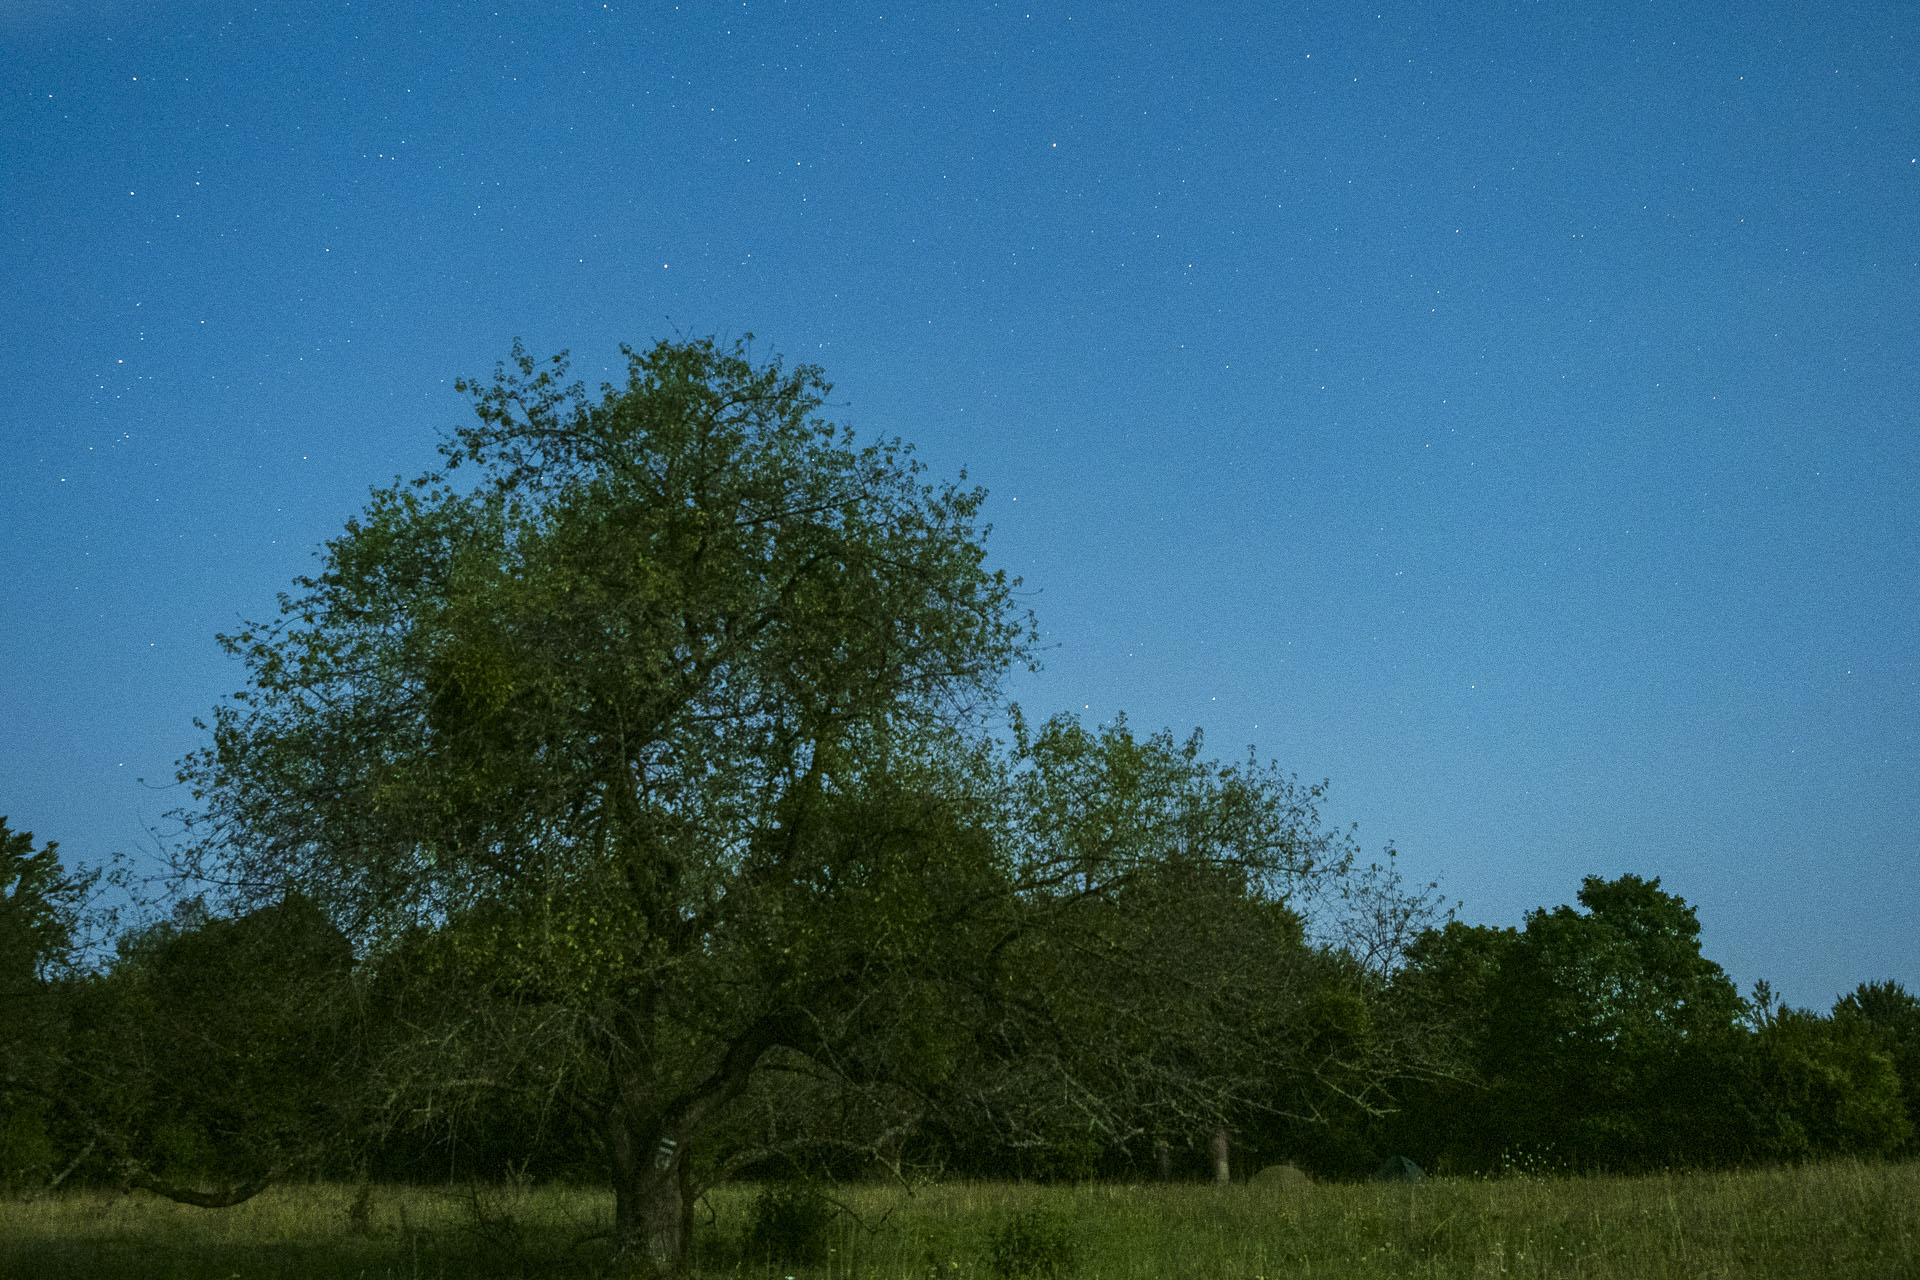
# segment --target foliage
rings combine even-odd
[[[1504,1161],[1545,1159],[1578,1168],[1631,1169],[1717,1164],[1755,1154],[1755,1138],[1740,1091],[1747,1073],[1742,1025],[1745,1007],[1720,967],[1701,955],[1694,908],[1651,881],[1628,875],[1610,881],[1588,876],[1578,894],[1583,911],[1567,907],[1531,912],[1521,932],[1449,926],[1420,940],[1402,987],[1454,1029],[1469,1076],[1457,1084],[1442,1084],[1408,1100],[1421,1118],[1402,1125],[1400,1141],[1432,1167],[1491,1170]]]
[[[1420,1153],[1423,1165],[1443,1171],[1492,1170],[1498,1168],[1510,1141],[1503,1109],[1486,1085],[1499,1075],[1499,1065],[1491,1056],[1495,989],[1508,957],[1520,937],[1517,930],[1452,922],[1419,935],[1409,949],[1408,962],[1392,979],[1395,999],[1432,1038],[1436,1061],[1448,1068],[1406,1085],[1399,1094],[1400,1109],[1387,1126],[1386,1148]]]
[[[994,1230],[988,1239],[988,1262],[993,1273],[1008,1280],[1058,1280],[1073,1271],[1076,1253],[1070,1228],[1056,1214],[1043,1209],[1031,1209],[1016,1215]]]
[[[1160,1142],[1194,1153],[1222,1123],[1245,1132],[1325,1128],[1333,1117],[1387,1107],[1389,1084],[1413,1058],[1411,1039],[1367,970],[1308,941],[1304,915],[1345,888],[1355,859],[1351,838],[1321,827],[1316,808],[1322,794],[1255,760],[1229,765],[1208,759],[1197,735],[1182,743],[1165,733],[1136,738],[1123,719],[1094,730],[1061,716],[1030,730],[1019,719],[1003,805],[1018,906],[977,1024],[983,1029],[952,1085],[931,1091],[928,1128],[935,1147],[957,1167],[1047,1179],[1077,1178],[1148,1168]]]
[[[57,1176],[61,1164],[53,1133],[55,1100],[62,1088],[62,1050],[67,1032],[56,981],[72,974],[79,956],[82,915],[100,872],[70,872],[61,865],[56,842],[48,841],[36,850],[31,832],[10,830],[5,817],[0,817],[0,1189],[35,1186]]]
[[[32,833],[11,831],[4,816],[0,816],[0,1010],[12,1014],[13,1002],[30,1000],[37,986],[71,958],[84,898],[97,876],[69,873],[61,866],[57,842],[49,841],[36,851]],[[0,1019],[0,1023],[14,1023],[16,1015]]]
[[[1686,901],[1661,891],[1658,881],[1627,875],[1609,882],[1588,876],[1578,896],[1585,913],[1564,907],[1531,913],[1495,987],[1489,1054],[1500,1063],[1502,1102],[1514,1116],[1517,1142],[1530,1148],[1553,1144],[1576,1166],[1631,1169],[1711,1161],[1723,1142],[1710,1115],[1724,1100],[1699,1087],[1720,1077],[1714,1062],[1734,1048],[1743,1006],[1720,967],[1700,954],[1698,921]]]
[[[752,1220],[745,1235],[745,1248],[749,1259],[813,1265],[825,1262],[831,1242],[830,1229],[840,1210],[816,1185],[804,1182],[786,1182],[763,1188],[754,1204]]]
[[[249,677],[179,773],[192,790],[176,870],[208,895],[173,920],[129,935],[104,970],[72,964],[87,881],[0,824],[0,1176],[43,1179],[78,1167],[208,1204],[232,1202],[295,1169],[611,1178],[620,1260],[669,1272],[686,1260],[698,1195],[739,1171],[910,1176],[917,1166],[1065,1181],[1202,1165],[1208,1135],[1227,1128],[1240,1155],[1357,1177],[1400,1150],[1434,1170],[1637,1169],[1895,1150],[1910,1139],[1920,1077],[1920,1006],[1896,984],[1865,985],[1826,1017],[1745,1005],[1701,949],[1694,909],[1650,879],[1585,880],[1576,906],[1531,912],[1522,931],[1442,919],[1433,886],[1414,890],[1318,817],[1324,793],[1261,763],[1212,760],[1200,739],[1010,714],[1010,742],[991,738],[1005,671],[1032,658],[1033,624],[985,556],[981,490],[928,482],[903,443],[864,443],[817,416],[829,389],[820,374],[696,340],[629,353],[626,382],[593,396],[520,352],[472,394],[478,422],[448,436],[441,471],[377,491],[270,619],[224,639]]]
[[[171,919],[125,936],[109,970],[77,979],[64,991],[72,1026],[62,1103],[70,1128],[88,1137],[103,1173],[193,1203],[230,1203],[256,1193],[275,1177],[317,1168],[353,1134],[360,1097],[351,949],[310,901],[292,897],[236,919],[210,918],[198,902],[185,903]]]
[[[1911,1120],[1902,1102],[1900,1076],[1874,1025],[1843,1007],[1841,1013],[1829,1019],[1798,1009],[1781,1009],[1757,1035],[1760,1063],[1758,1099],[1768,1156],[1800,1160],[1846,1153],[1873,1155],[1892,1153],[1912,1138]]]
[[[1857,1017],[1870,1024],[1891,1042],[1902,1046],[1920,1048],[1920,998],[1906,991],[1900,982],[1890,980],[1881,982],[1865,982],[1836,1002],[1833,1015]]]
[[[59,1153],[48,1126],[45,1104],[37,1097],[17,1093],[0,1106],[0,1193],[39,1186],[49,1180],[58,1166]]]
[[[1870,1026],[1881,1049],[1888,1054],[1899,1079],[1903,1107],[1912,1131],[1903,1149],[1910,1154],[1920,1149],[1920,999],[1907,991],[1898,981],[1864,982],[1836,1003],[1832,1012],[1836,1020],[1844,1018],[1859,1019]]]

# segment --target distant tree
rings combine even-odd
[[[1519,930],[1452,922],[1423,933],[1409,946],[1406,964],[1392,978],[1396,1000],[1428,1035],[1433,1071],[1400,1087],[1396,1112],[1384,1127],[1386,1147],[1410,1154],[1427,1167],[1442,1172],[1494,1170],[1513,1139],[1508,1110],[1487,1086],[1503,1073],[1493,1051],[1497,991],[1507,959],[1519,943]]]
[[[1510,1160],[1569,1167],[1628,1169],[1725,1163],[1754,1154],[1755,1135],[1740,1092],[1749,1074],[1743,1054],[1745,1006],[1722,970],[1700,953],[1698,923],[1691,905],[1659,888],[1659,881],[1628,875],[1610,881],[1588,876],[1579,894],[1580,906],[1531,911],[1521,932],[1454,925],[1419,938],[1397,985],[1452,1036],[1463,1079],[1413,1088],[1393,1132],[1440,1167],[1493,1169]]]
[[[353,959],[349,945],[310,901],[292,897],[235,919],[211,918],[198,901],[184,903],[173,918],[127,934],[106,971],[75,978],[63,993],[70,1023],[59,1102],[65,1130],[85,1139],[103,1176],[205,1208],[239,1203],[289,1173],[322,1169],[358,1135],[362,1097],[357,1004],[351,982]]]
[[[71,873],[60,864],[57,842],[49,841],[36,850],[32,833],[10,830],[6,817],[0,815],[0,1001],[30,1000],[36,997],[43,982],[71,959],[86,893],[98,875]]]
[[[905,445],[864,445],[815,416],[828,389],[817,368],[753,364],[744,350],[695,340],[630,353],[627,381],[594,399],[519,352],[489,385],[471,385],[479,420],[445,442],[446,468],[476,467],[475,483],[455,485],[445,472],[377,492],[271,622],[230,638],[252,685],[215,718],[212,745],[181,764],[198,804],[180,851],[182,873],[222,885],[239,904],[305,892],[373,954],[422,928],[447,928],[461,959],[555,1042],[591,1046],[594,1064],[573,1074],[597,1117],[615,1194],[615,1237],[623,1258],[669,1272],[683,1264],[695,1184],[690,1155],[776,1052],[831,1062],[833,1036],[870,993],[900,1001],[931,963],[999,871],[970,811],[965,765],[1007,665],[1025,659],[1032,625],[1012,607],[1013,582],[984,566],[977,490],[924,483]]]
[[[1388,1087],[1413,1057],[1403,1026],[1375,996],[1378,983],[1352,958],[1310,944],[1307,915],[1352,889],[1355,852],[1350,836],[1323,828],[1316,811],[1322,794],[1253,759],[1229,766],[1206,757],[1198,734],[1182,743],[1166,732],[1137,737],[1122,720],[1094,730],[1061,716],[1031,732],[1016,723],[1016,749],[1005,804],[1018,910],[997,950],[1001,968],[972,1058],[930,1119],[971,1172],[1062,1178],[1156,1167],[1162,1148],[1197,1164],[1221,1126],[1255,1147],[1323,1140],[1337,1121],[1385,1108]]]
[[[1765,1154],[1776,1159],[1796,1160],[1835,1155],[1882,1155],[1898,1150],[1913,1134],[1902,1100],[1900,1076],[1875,1027],[1864,1018],[1844,1011],[1828,1019],[1805,1009],[1782,1008],[1758,1034],[1759,1087],[1752,1101],[1760,1121]]]
[[[1271,1106],[1276,1048],[1296,1068],[1302,1043],[1276,1030],[1297,1021],[1315,983],[1300,910],[1306,899],[1352,865],[1351,848],[1319,827],[1314,809],[1320,794],[1254,762],[1227,768],[1203,757],[1198,736],[1181,744],[1166,733],[1137,739],[1122,721],[1095,732],[1062,717],[1022,741],[1022,763],[1009,804],[1027,864],[1051,870],[1028,899],[1035,926],[1010,945],[1019,953],[1027,1022],[1014,1022],[1020,1075],[1036,1069],[1079,1087],[1030,1090],[1066,1106],[1065,1127],[1096,1147],[1131,1148],[1142,1161],[1158,1140],[1196,1148],[1245,1111]]]
[[[1903,1108],[1913,1131],[1904,1148],[1910,1151],[1920,1144],[1920,1000],[1896,981],[1864,982],[1836,1003],[1833,1010],[1834,1019],[1860,1019],[1872,1027],[1880,1046],[1889,1056],[1899,1078]]]
[[[1835,1003],[1833,1016],[1850,1016],[1863,1019],[1898,1044],[1920,1046],[1920,998],[1908,992],[1899,981],[1890,980],[1882,982],[1864,982]]]
[[[36,850],[31,832],[10,830],[5,817],[0,817],[0,1185],[35,1183],[55,1174],[57,1151],[49,1127],[49,1100],[60,1088],[61,1047],[66,1033],[55,981],[71,972],[79,952],[81,916],[100,872],[72,872],[61,865],[57,844],[50,840]]]
[[[1727,1074],[1719,1065],[1737,1056],[1743,1004],[1723,970],[1700,953],[1699,924],[1689,903],[1660,889],[1658,881],[1627,875],[1611,881],[1587,877],[1578,896],[1584,913],[1565,907],[1529,913],[1524,931],[1502,963],[1487,1051],[1505,1106],[1511,1109],[1522,1147],[1548,1149],[1575,1165],[1628,1168],[1721,1162],[1743,1138],[1734,1101],[1720,1086]]]

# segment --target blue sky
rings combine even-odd
[[[1491,924],[1573,898],[1582,874],[1653,874],[1699,907],[1710,956],[1806,1005],[1888,976],[1920,990],[1920,514],[1920,21],[1902,4],[1748,5],[1104,5],[103,3],[26,0],[0,17],[0,190],[7,445],[0,483],[0,812],[78,857],[150,852],[179,793],[161,788],[205,713],[242,679],[212,636],[261,615],[375,486],[429,465],[437,435],[467,413],[452,380],[489,371],[519,335],[536,354],[568,348],[590,382],[617,370],[619,343],[715,333],[827,369],[840,422],[914,441],[933,470],[987,486],[994,559],[1022,577],[1046,635],[1045,669],[1013,683],[1027,710],[1205,731],[1214,753],[1258,752],[1332,788],[1326,813]]]

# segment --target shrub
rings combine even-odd
[[[51,1173],[57,1155],[40,1111],[33,1106],[22,1105],[0,1110],[0,1192],[22,1190],[44,1182]]]
[[[829,1246],[829,1230],[839,1208],[813,1184],[789,1183],[764,1188],[756,1201],[753,1218],[746,1237],[746,1251],[750,1257],[791,1263],[818,1264],[825,1261]]]
[[[994,1273],[1009,1280],[1057,1280],[1070,1272],[1074,1263],[1074,1244],[1064,1225],[1056,1218],[1042,1210],[1034,1210],[1016,1216],[994,1232],[989,1240],[989,1263]]]

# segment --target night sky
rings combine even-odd
[[[244,681],[213,636],[261,616],[376,486],[430,466],[439,434],[469,414],[454,378],[488,374],[518,335],[536,355],[568,348],[589,384],[620,374],[619,343],[711,334],[826,368],[837,422],[914,441],[933,472],[986,485],[993,560],[1021,576],[1048,648],[1010,690],[1028,711],[1205,731],[1210,753],[1268,758],[1332,789],[1324,814],[1488,924],[1572,899],[1584,874],[1654,876],[1699,907],[1710,957],[1818,1008],[1865,979],[1920,979],[1920,17],[1910,4],[1174,4],[215,4],[16,0],[0,10],[0,228],[6,407],[0,510],[0,814],[84,860],[119,848],[154,867],[176,759],[202,741],[191,723]]]

